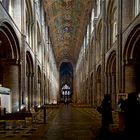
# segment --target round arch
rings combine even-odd
[[[137,51],[139,51],[140,47],[139,48],[138,43],[140,40],[140,24],[136,25],[133,29],[134,30],[130,30],[132,31],[130,32],[125,44],[124,52],[123,53],[123,57],[125,64],[130,63],[130,62],[132,59],[136,59],[137,55]]]
[[[116,99],[116,51],[112,51],[109,56],[107,60],[106,69],[106,81],[107,85],[106,88],[107,86],[106,92],[111,95],[112,100],[112,104],[113,108],[115,108],[117,100]]]
[[[20,80],[18,79],[22,78],[20,76],[20,50],[19,41],[13,26],[7,21],[2,21],[4,22],[0,23],[0,82],[1,86],[6,87],[11,89],[12,95],[12,106],[11,111],[15,112],[20,109],[21,100],[20,99],[20,92],[21,90],[19,85]]]
[[[11,59],[18,59],[16,60],[20,59],[20,52],[19,41],[15,32],[14,29],[11,24],[6,21],[5,21],[1,23],[0,24],[0,41],[1,49],[0,47],[1,51],[0,52],[4,54],[6,53],[6,56],[2,56],[0,57],[5,57]],[[4,52],[8,50],[8,53]],[[7,48],[2,48],[5,47]]]
[[[107,60],[106,69],[106,70],[107,73],[111,73],[116,72],[116,64],[115,66],[116,62],[115,64],[116,60],[116,51],[112,51],[109,56]]]
[[[27,51],[26,54],[27,68],[27,70],[26,71],[30,73],[33,73],[34,72],[33,67],[34,67],[33,64],[33,60],[31,55],[29,51]]]
[[[139,75],[140,67],[140,44],[139,46],[140,38],[140,24],[137,24],[131,31],[128,36],[127,40],[126,41],[123,53],[124,70],[124,89],[126,93],[136,92],[140,92],[140,86],[139,88],[140,82],[140,73]]]
[[[108,32],[108,40],[109,44],[106,49],[108,50],[112,46],[112,42],[113,44],[116,40],[117,30],[117,9],[115,5],[115,1],[109,0],[107,8],[107,18],[108,16],[107,20]]]

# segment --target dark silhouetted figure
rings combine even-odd
[[[138,99],[138,94],[136,93],[130,93],[132,94],[128,94],[128,98],[125,103],[124,113],[125,123],[125,128],[126,136],[128,140],[135,140],[140,139],[140,103]]]
[[[101,139],[105,139],[109,138],[109,126],[112,122],[113,123],[112,113],[111,102],[111,98],[109,94],[105,94],[104,97],[103,101],[102,102],[102,106],[101,104],[102,108],[102,114],[101,112],[102,116],[102,120],[101,135]]]

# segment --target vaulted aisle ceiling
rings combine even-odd
[[[45,9],[47,18],[47,22],[49,27],[50,35],[52,42],[53,48],[55,55],[58,66],[59,65],[63,62],[67,61],[72,63],[74,65],[77,60],[80,49],[81,46],[83,42],[83,38],[86,30],[86,26],[88,22],[90,13],[92,8],[92,4],[93,0],[45,0]]]

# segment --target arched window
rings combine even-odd
[[[116,17],[117,19],[116,13],[116,9],[115,11],[112,18],[113,18],[112,23],[112,42],[113,44],[116,40],[117,30],[117,22]]]
[[[94,8],[92,9],[91,20],[91,34],[93,31],[94,27],[93,23],[94,19]]]
[[[114,44],[117,38],[116,35],[117,37],[117,7],[115,5],[114,1],[110,0],[107,7],[107,15],[108,19],[107,17],[108,22],[107,20],[108,27],[107,31],[108,29],[108,34],[107,38],[108,36],[108,41],[109,43],[107,47],[107,50],[111,48],[112,46],[112,44]]]
[[[2,3],[7,12],[12,16],[13,16],[13,12],[14,4],[14,0],[0,0]]]
[[[29,38],[30,40],[30,17],[28,16],[29,14],[27,10],[26,12],[26,40],[29,44],[30,43]]]
[[[14,1],[13,0],[9,0],[9,13],[11,16],[12,18],[13,14],[14,6]]]
[[[4,7],[6,10],[7,11],[9,12],[9,0],[2,0],[2,3]]]
[[[97,0],[96,3],[97,1],[97,18],[99,16],[101,7],[101,0]]]
[[[139,14],[140,10],[140,0],[134,0],[134,15],[137,16]]]
[[[32,35],[33,27],[32,29],[33,25],[33,20],[34,22],[33,18],[32,7],[32,3],[28,0],[26,2],[26,40],[28,43],[30,47],[34,47],[32,45],[33,41],[32,43],[33,39],[33,33]]]
[[[88,46],[90,37],[88,36],[90,36],[89,33],[89,25],[88,23],[87,30],[87,42],[86,46]]]

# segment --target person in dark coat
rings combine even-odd
[[[131,140],[140,139],[140,133],[139,135],[140,125],[140,103],[138,99],[138,95],[135,91],[134,93],[130,93],[128,96],[128,99],[126,100],[124,112],[125,116],[125,128],[126,136]]]
[[[102,114],[101,112],[102,116],[102,123],[101,132],[101,136],[106,137],[110,136],[109,135],[109,125],[113,123],[112,111],[111,102],[111,98],[110,94],[106,94],[105,93],[104,98],[102,102]]]

